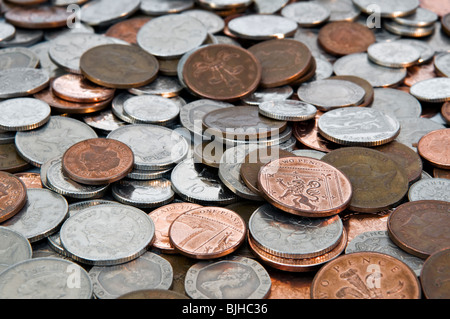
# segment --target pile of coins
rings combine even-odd
[[[304,1],[272,0],[193,0],[179,1],[159,0],[31,1],[0,0],[0,265],[0,298],[87,299],[440,299],[449,298],[450,160],[450,10],[447,1],[327,0]]]

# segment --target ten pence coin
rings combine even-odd
[[[431,132],[427,134],[421,138],[418,144],[418,151],[420,156],[425,159],[433,165],[439,168],[446,169],[450,169],[450,129],[446,128],[444,129],[436,130]]]
[[[0,222],[3,222],[17,214],[24,206],[27,200],[27,191],[26,187],[22,181],[17,177],[11,174],[6,172],[0,171]]]

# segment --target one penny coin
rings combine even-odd
[[[398,207],[389,215],[388,224],[388,228],[389,236],[395,244],[407,252],[420,258],[425,259],[429,257],[436,252],[447,247],[449,243],[450,225],[450,202],[444,201],[426,200],[421,201],[407,202]]]
[[[225,208],[217,207],[205,207],[192,210],[181,215],[174,220],[169,230],[170,241],[177,251],[186,256],[197,259],[210,259],[222,257],[235,251],[244,241],[246,235],[247,227],[245,221],[235,212]]]
[[[429,162],[434,166],[444,169],[450,169],[450,129],[446,128],[444,129],[436,130],[429,133],[423,136],[420,140],[418,144],[418,152],[420,156]]]
[[[419,281],[415,273],[404,263],[398,259],[388,255],[376,252],[359,252],[342,255],[326,264],[316,273],[311,286],[311,299],[421,299],[421,290]]]
[[[159,69],[159,62],[154,56],[135,45],[111,44],[107,44],[94,47],[83,54],[80,60],[80,68],[83,75],[91,81],[99,85],[111,88],[126,89],[143,86],[152,82],[157,76]]]
[[[349,54],[366,52],[370,45],[376,42],[376,39],[373,31],[364,25],[356,22],[339,21],[326,24],[325,26],[321,28],[318,34],[318,42],[324,50],[331,54],[339,56],[349,55]]]
[[[144,25],[151,20],[151,17],[139,17],[137,18],[133,18],[124,20],[117,23],[109,27],[105,34],[107,36],[119,39],[127,42],[131,44],[137,44],[137,34]]]
[[[431,255],[424,263],[420,276],[421,283],[424,294],[427,299],[450,299],[450,274],[448,267],[450,260],[450,248],[446,248]]]
[[[247,50],[234,45],[222,44],[214,44],[199,48],[188,57],[184,64],[182,72],[186,86],[196,95],[208,99],[227,101],[234,101],[249,95],[257,89],[260,83],[262,74],[262,69],[261,64],[257,58]]]
[[[28,29],[41,29],[65,27],[69,18],[71,13],[67,11],[65,7],[51,6],[40,6],[36,7],[16,7],[5,13],[5,20],[17,27]]]
[[[282,86],[290,83],[302,77],[307,71],[312,62],[312,53],[306,45],[299,41],[288,39],[279,39],[264,41],[252,46],[248,50],[260,61],[262,68],[262,77],[260,83],[261,87],[270,88]]]
[[[123,143],[112,139],[96,138],[82,141],[69,148],[64,154],[62,158],[62,165],[64,173],[73,180],[82,184],[91,185],[103,185],[112,183],[125,177],[130,173],[133,168],[134,162],[134,154],[130,147]]]
[[[11,174],[6,172],[0,171],[0,222],[3,222],[11,218],[17,214],[25,205],[27,201],[27,190],[25,184],[17,177]]]

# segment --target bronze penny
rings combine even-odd
[[[22,171],[29,167],[29,163],[24,160],[18,153],[16,148],[15,143],[9,143],[5,144],[0,144],[0,170],[5,172],[14,173]]]
[[[91,81],[101,86],[120,89],[127,89],[146,85],[155,80],[159,70],[159,64],[157,59],[152,55],[137,46],[117,44],[110,44],[94,47],[83,54],[80,60],[80,68],[83,75]]]
[[[262,67],[262,77],[260,83],[261,87],[270,88],[286,85],[302,77],[308,70],[312,62],[312,56],[311,52],[307,46],[301,42],[290,39],[275,39],[261,42],[248,48],[249,52],[253,53],[260,62]]]
[[[43,183],[42,185],[41,177],[39,173],[23,172],[25,173],[19,173],[13,174],[17,177],[24,183],[27,189],[34,188],[43,188]]]
[[[441,114],[444,119],[447,123],[448,124],[450,124],[450,102],[447,102],[443,104],[441,110]]]
[[[341,56],[357,53],[365,53],[370,45],[376,42],[376,39],[373,31],[364,25],[356,22],[339,21],[329,23],[320,29],[317,40],[323,49],[332,55]]]
[[[182,70],[184,81],[189,90],[196,95],[207,99],[227,101],[236,101],[256,91],[260,83],[262,74],[262,68],[258,59],[251,53],[247,50],[234,45],[224,44],[213,44],[200,48],[190,55],[186,60]]]
[[[0,171],[0,223],[5,221],[11,218],[17,214],[25,205],[27,201],[27,190],[25,184],[17,177],[7,172]]]
[[[353,188],[353,196],[349,208],[352,211],[368,213],[375,213],[392,208],[404,199],[409,187],[409,181],[404,169],[387,155],[379,151],[373,149],[362,147],[345,147],[333,151],[325,155],[321,160],[328,163],[342,171],[350,180]]]
[[[53,94],[60,98],[71,102],[86,103],[97,103],[103,101],[112,99],[114,97],[115,89],[108,88],[99,86],[89,81],[80,75],[72,74],[66,74],[54,79],[51,83]]]
[[[213,136],[217,138],[226,138],[230,140],[249,140],[266,139],[281,134],[287,127],[287,122],[271,119],[260,114],[259,113],[259,109],[253,106],[234,106],[215,110],[208,113],[203,117],[202,124],[205,131],[204,136]]]
[[[40,6],[36,7],[17,7],[5,13],[5,20],[17,27],[29,29],[42,29],[63,27],[67,26],[67,21],[71,13],[67,11],[65,7],[49,6]]]
[[[295,88],[301,85],[301,84],[310,80],[316,75],[317,68],[317,64],[316,60],[313,55],[310,65],[305,74],[298,79],[288,84],[291,86]]]
[[[352,82],[362,87],[365,91],[365,96],[363,102],[359,105],[358,106],[362,107],[366,107],[371,105],[374,100],[375,92],[373,86],[366,80],[362,78],[354,76],[333,76],[328,79],[344,80]]]
[[[132,171],[134,163],[134,154],[130,147],[119,141],[111,139],[101,138],[95,138],[82,141],[70,147],[64,154],[62,158],[62,168],[64,173],[73,180],[82,184],[91,185],[102,185],[109,184],[124,178]]]
[[[156,209],[149,213],[149,215],[153,221],[155,225],[155,238],[152,244],[154,247],[160,250],[165,253],[176,253],[175,249],[170,242],[169,233],[169,229],[174,220],[179,216],[193,209],[202,207],[201,205],[190,203],[172,203]]]
[[[278,208],[289,213],[306,217],[325,217],[335,215],[346,209],[349,205],[352,198],[352,185],[349,179],[338,169],[320,160],[315,159],[308,157],[294,156],[274,160],[262,167],[258,176],[258,187],[262,193],[263,197],[273,205]]]
[[[420,140],[417,147],[418,152],[420,156],[436,167],[444,169],[450,169],[450,131],[449,127],[444,129],[436,130],[426,134]]]
[[[127,42],[131,44],[137,44],[137,34],[141,27],[152,19],[149,17],[139,17],[137,18],[133,18],[122,21],[115,24],[109,27],[105,34],[107,36],[119,39]]]
[[[169,230],[170,241],[177,251],[186,256],[197,259],[208,259],[219,258],[234,252],[244,241],[247,229],[245,222],[238,214],[233,211],[219,207],[203,207],[186,212],[175,219]]]
[[[404,263],[398,259],[385,254],[374,252],[358,252],[340,256],[324,266],[316,273],[311,286],[311,299],[421,299],[421,290],[420,283],[415,273]]]
[[[450,245],[449,247],[434,253],[424,262],[420,276],[420,280],[425,298],[430,299],[450,299],[450,273],[449,269],[450,261]]]
[[[342,221],[343,219],[344,226],[348,234],[348,242],[350,242],[354,239],[359,235],[366,232],[373,231],[387,231],[387,222],[389,213],[383,214],[370,214],[358,213],[347,211],[347,213],[340,214]]]
[[[420,65],[418,65],[407,68],[407,75],[404,80],[404,84],[409,87],[413,86],[415,84],[424,80],[425,80],[437,77],[435,67],[433,62],[432,62]]]
[[[433,171],[433,176],[436,178],[443,178],[450,179],[450,170],[446,170],[438,168],[434,168]]]
[[[388,230],[389,236],[394,243],[402,249],[411,254],[423,259],[427,258],[436,252],[449,246],[450,222],[450,202],[431,200],[423,200],[421,201],[408,202],[399,206],[390,215],[388,221]]]
[[[422,160],[418,154],[414,150],[402,143],[395,141],[393,141],[384,145],[372,148],[387,155],[405,169],[409,182],[412,183],[420,179],[423,169],[423,165]]]
[[[450,13],[450,3],[446,0],[420,0],[420,7],[431,11],[435,13],[439,16],[442,17],[449,13]]]

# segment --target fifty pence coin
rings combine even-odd
[[[24,97],[26,98],[19,98],[9,99],[0,103],[0,128],[9,131],[29,131],[40,127],[46,124],[50,120],[51,112],[50,106],[46,103],[37,99]]]
[[[27,260],[32,258],[32,247],[30,243],[27,238],[20,233],[9,228],[0,226],[0,273],[9,267],[22,261]]]
[[[450,202],[450,180],[445,178],[429,178],[431,179],[420,180],[414,183],[409,189],[408,194],[408,198],[410,202],[418,201],[423,200],[434,200],[445,201]]]
[[[13,69],[0,70],[0,98],[4,99],[27,96],[38,92],[48,86],[50,80],[48,72],[42,69],[26,68],[13,68]]]
[[[20,212],[27,202],[27,191],[26,187],[22,181],[17,177],[9,173],[0,170],[0,187],[2,195],[0,198],[0,222],[3,222],[13,217]]]

